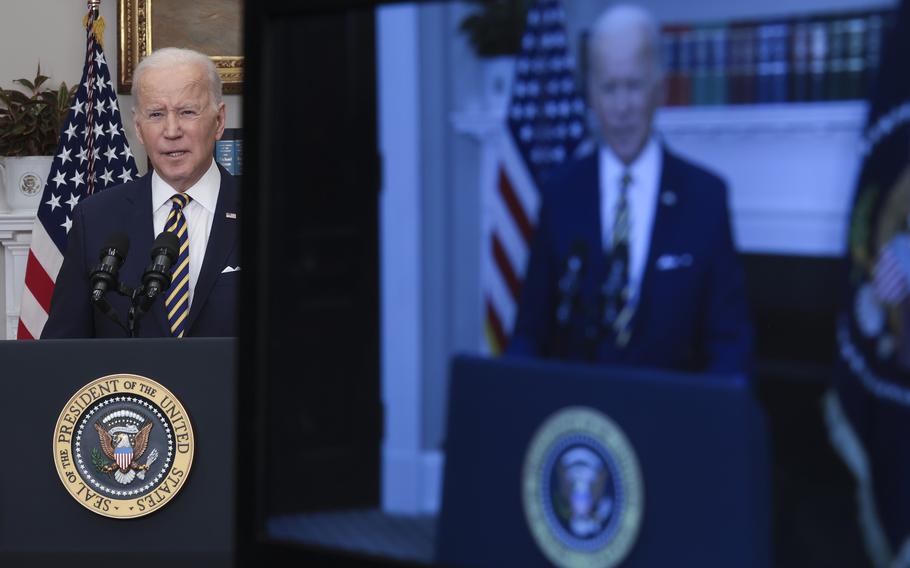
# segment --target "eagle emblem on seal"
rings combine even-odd
[[[94,426],[99,436],[100,446],[103,454],[113,462],[102,465],[96,461],[96,467],[103,473],[112,474],[117,481],[124,485],[131,483],[137,477],[143,480],[151,464],[157,457],[157,450],[152,451],[145,463],[139,463],[140,458],[145,454],[153,423],[145,420],[138,414],[128,411],[119,411],[107,416],[100,422],[95,422]]]

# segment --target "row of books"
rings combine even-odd
[[[743,104],[864,99],[879,68],[884,38],[893,25],[896,16],[890,9],[858,13],[700,25],[665,25],[662,30],[663,56],[668,75],[668,104],[674,106]]]
[[[242,173],[242,129],[238,128],[226,129],[221,139],[215,142],[215,159],[221,165],[230,173],[235,176],[240,176]]]

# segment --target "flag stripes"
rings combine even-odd
[[[536,0],[528,10],[521,51],[516,59],[515,73],[495,176],[492,202],[487,204],[490,216],[485,222],[485,251],[481,268],[484,309],[484,334],[488,350],[495,355],[505,350],[516,317],[524,270],[529,254],[540,199],[539,190],[542,179],[554,168],[572,156],[586,135],[584,103],[577,91],[573,74],[574,60],[568,53],[564,11],[560,0]]]
[[[55,281],[62,265],[75,207],[96,192],[132,180],[137,168],[123,131],[118,102],[100,41],[96,41],[95,30],[103,29],[102,20],[91,9],[85,23],[87,31],[85,61],[81,81],[60,137],[56,154],[46,181],[32,233],[32,240],[26,266],[25,281],[17,333],[19,339],[38,339],[48,318]]]

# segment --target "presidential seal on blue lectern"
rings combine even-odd
[[[620,427],[600,411],[586,407],[567,407],[553,414],[541,425],[532,438],[524,461],[522,487],[524,511],[532,536],[550,562],[562,568],[610,568],[616,566],[627,556],[635,542],[643,516],[644,493],[641,472],[634,449]]]
[[[57,421],[53,443],[54,460],[61,481],[74,499],[92,512],[112,518],[131,518],[143,516],[158,510],[173,498],[184,486],[193,461],[195,442],[192,426],[185,409],[176,397],[162,385],[145,377],[129,374],[117,374],[99,378],[84,386],[66,404]]]

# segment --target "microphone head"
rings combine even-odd
[[[109,235],[99,253],[99,260],[103,261],[104,257],[108,256],[107,252],[111,249],[114,249],[121,258],[121,259],[126,257],[129,251],[130,243],[129,237],[124,233],[119,232]]]
[[[587,252],[587,242],[583,239],[578,239],[573,242],[572,247],[572,255],[585,259]]]
[[[153,261],[163,248],[165,254],[174,262],[179,255],[179,241],[177,236],[173,233],[169,231],[162,231],[156,238],[153,244],[151,256]]]

